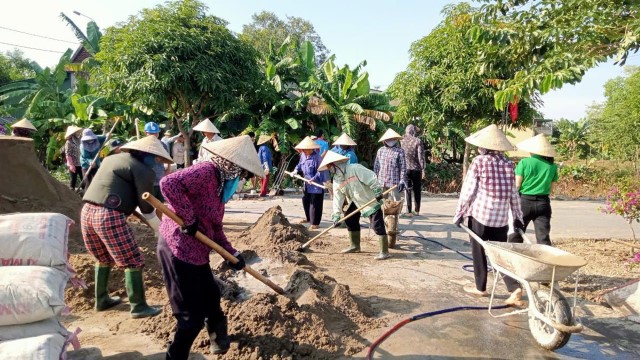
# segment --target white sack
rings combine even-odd
[[[35,337],[4,341],[0,341],[0,353],[3,360],[57,360],[66,358],[66,340],[64,336],[56,334],[51,335],[44,335]]]
[[[57,317],[52,317],[41,321],[25,324],[0,326],[0,341],[12,340],[16,339],[32,337],[44,335],[55,335],[55,334],[64,336],[65,338],[69,336],[70,332],[64,328],[64,327],[60,322]]]
[[[67,268],[67,248],[69,227],[74,221],[64,215],[55,213],[14,213],[16,214],[0,215],[0,266],[21,266],[36,265],[54,267],[64,272]]]
[[[66,273],[52,268],[39,266],[11,266],[7,267],[0,267],[0,325],[9,325],[30,323],[42,320],[61,314],[65,308],[64,297],[64,290],[69,278]]]

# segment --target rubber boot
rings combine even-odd
[[[375,260],[382,260],[386,259],[390,257],[390,255],[388,251],[388,239],[387,235],[383,235],[379,237],[380,252],[375,258]]]
[[[142,318],[155,316],[161,313],[161,309],[151,307],[146,304],[145,294],[142,269],[126,269],[125,276],[126,289],[131,307],[131,311],[130,313],[132,318]]]
[[[225,354],[229,350],[230,346],[230,339],[228,335],[228,330],[226,318],[222,319],[224,320],[211,324],[207,321],[207,329],[209,333],[210,341],[210,347],[213,354]]]
[[[103,266],[96,264],[95,267],[95,311],[102,311],[110,308],[121,303],[120,297],[110,297],[108,289],[108,283],[111,267],[109,266]]]
[[[348,234],[349,234],[350,242],[350,247],[347,249],[340,251],[343,253],[357,253],[361,251],[360,244],[360,231],[349,231]]]

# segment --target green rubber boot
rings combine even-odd
[[[95,311],[102,311],[110,308],[121,303],[120,297],[110,297],[108,289],[108,281],[111,269],[111,266],[102,266],[96,263],[95,268]]]
[[[351,232],[352,231],[348,232],[350,240],[350,247],[346,249],[341,251],[343,253],[357,253],[361,251],[360,244],[360,231],[355,231]]]
[[[126,288],[131,308],[131,312],[130,313],[132,318],[142,318],[155,316],[161,313],[161,309],[148,306],[146,302],[142,269],[126,269],[125,274],[125,278]]]
[[[383,260],[391,257],[388,251],[389,246],[388,243],[388,239],[387,235],[384,235],[379,237],[380,252],[375,258],[375,260]]]

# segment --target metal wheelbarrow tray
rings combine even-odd
[[[569,306],[568,302],[556,286],[556,282],[565,279],[587,263],[583,258],[549,245],[499,242],[483,240],[464,225],[462,227],[483,247],[495,274],[489,309],[489,313],[494,317],[501,317],[528,312],[530,330],[534,338],[539,345],[549,350],[554,350],[566,345],[572,333],[582,332],[583,326],[576,318],[574,311],[577,299],[577,277],[575,282],[573,307]],[[518,281],[526,292],[529,301],[528,308],[512,311],[505,314],[494,315],[491,310],[498,280],[504,276],[508,276]],[[548,284],[548,289],[541,287]]]

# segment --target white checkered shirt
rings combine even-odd
[[[488,227],[503,227],[508,225],[508,212],[510,207],[514,219],[522,220],[522,213],[519,195],[515,186],[514,164],[501,153],[489,152],[489,153],[475,157],[465,178],[454,218],[454,223],[458,218],[471,216],[479,222]]]

